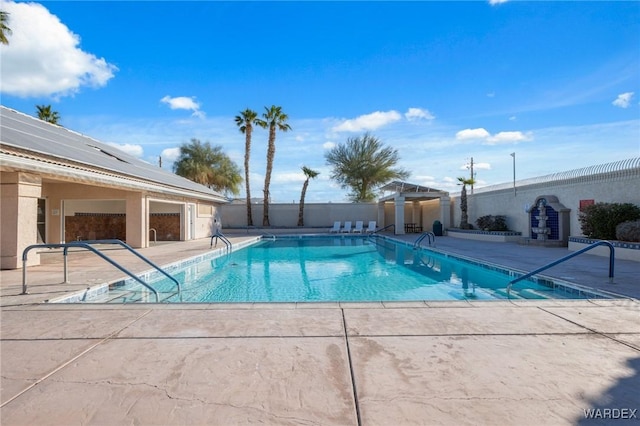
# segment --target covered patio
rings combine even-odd
[[[396,235],[411,233],[419,233],[429,230],[434,220],[439,220],[444,229],[450,225],[450,198],[448,192],[407,182],[394,181],[380,188],[382,194],[378,201],[378,222],[380,227],[394,225],[394,231]],[[390,209],[385,207],[391,205]]]

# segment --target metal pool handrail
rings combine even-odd
[[[430,247],[432,243],[432,237],[433,239],[433,243],[435,243],[436,239],[435,233],[434,233],[430,231],[425,231],[418,237],[414,243],[413,248],[418,248],[419,247],[421,242],[427,237],[428,237],[428,243]]]
[[[214,247],[213,246],[213,241],[215,237],[216,239],[216,245],[217,243],[217,239],[220,239],[225,245],[228,251],[233,249],[232,248],[232,243],[220,232],[216,232],[211,238],[210,244],[210,248]]]
[[[512,286],[517,282],[526,279],[543,271],[559,264],[579,255],[596,247],[602,245],[608,246],[610,250],[609,259],[609,278],[611,282],[614,276],[614,271],[615,249],[612,243],[608,241],[598,241],[584,248],[545,265],[531,272],[510,281],[507,286],[507,296],[509,296]]]
[[[82,242],[74,242],[72,243],[48,244],[41,244],[31,245],[25,248],[22,255],[23,265],[23,292],[20,294],[28,294],[27,287],[27,266],[26,264],[29,251],[36,248],[64,248],[63,254],[65,257],[64,267],[65,282],[68,282],[67,276],[66,257],[68,248],[73,247],[84,248],[94,253],[135,280],[154,293],[157,302],[159,302],[159,293],[152,287],[135,275],[122,266],[93,247],[89,244]]]
[[[127,244],[121,240],[117,239],[109,239],[105,240],[92,240],[82,241],[83,243],[92,244],[114,244],[119,245],[127,250],[139,258],[162,274],[175,283],[178,290],[178,294],[181,294],[181,287],[179,281],[165,271],[160,267],[144,256]],[[69,249],[65,248],[65,252]],[[65,261],[66,263],[66,256]]]
[[[391,224],[379,229],[378,229],[371,233],[369,235],[378,234],[376,233],[384,231],[392,227],[394,228],[394,233],[395,231],[395,224]]]

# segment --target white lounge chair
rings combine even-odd
[[[339,221],[335,221],[333,226],[334,227],[329,229],[329,233],[339,233],[341,228],[341,222]]]
[[[352,222],[350,221],[345,221],[344,227],[341,230],[342,233],[350,233],[352,229]]]
[[[363,231],[363,221],[357,221],[356,220],[354,229],[351,231],[354,233],[362,233]]]
[[[376,231],[376,221],[369,221],[368,226],[365,231],[367,233],[372,233]]]

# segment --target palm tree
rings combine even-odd
[[[245,179],[246,195],[247,217],[247,226],[253,226],[251,203],[250,184],[250,180],[249,176],[250,172],[249,162],[250,158],[251,142],[253,128],[253,124],[256,123],[257,117],[257,112],[247,108],[235,117],[235,121],[241,133],[245,134],[245,154],[244,161]]]
[[[180,155],[173,167],[175,173],[188,179],[206,186],[217,191],[236,194],[240,192],[240,186],[242,179],[239,168],[227,155],[222,152],[222,146],[211,147],[208,141],[203,144],[197,139],[193,138],[189,144],[183,144],[180,148]]]
[[[38,118],[46,122],[57,125],[60,118],[60,114],[56,111],[53,111],[51,105],[36,105]]]
[[[304,202],[308,185],[310,180],[318,176],[319,172],[313,170],[303,165],[302,170],[306,177],[306,179],[304,182],[301,194],[299,210],[298,226],[304,226],[303,216],[304,206]]]
[[[410,173],[403,169],[394,167],[400,159],[396,149],[385,147],[379,139],[367,133],[362,137],[349,138],[346,143],[338,145],[325,154],[326,162],[333,167],[331,178],[339,182],[342,188],[351,188],[349,196],[353,202],[373,201],[376,196],[373,189],[394,179],[405,179]]]
[[[462,186],[460,201],[461,214],[460,229],[470,229],[473,227],[468,223],[467,204],[467,196],[466,185],[475,185],[475,181],[473,178],[457,177],[458,180]]]
[[[9,13],[4,11],[0,11],[0,43],[8,46],[9,42],[7,35],[13,34],[11,30],[7,25],[9,18]]]
[[[256,119],[255,123],[263,128],[269,128],[269,133],[267,155],[267,165],[265,178],[264,193],[263,226],[270,226],[269,217],[269,202],[270,196],[269,189],[275,153],[275,149],[276,129],[284,132],[291,130],[291,126],[286,123],[288,116],[282,112],[282,107],[273,105],[269,108],[265,107],[265,111],[262,115],[263,119]]]

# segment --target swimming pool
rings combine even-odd
[[[455,257],[432,249],[418,248],[382,237],[342,235],[307,237],[295,236],[261,240],[252,245],[221,256],[203,259],[170,271],[182,284],[182,294],[176,294],[174,284],[167,279],[157,279],[150,284],[162,294],[162,301],[170,303],[271,302],[363,302],[386,301],[448,300],[545,299],[574,299],[607,297],[597,293],[547,280],[527,280],[516,283],[508,297],[506,290],[508,282],[521,274],[498,267]],[[116,303],[129,303],[154,300],[147,292],[134,282],[127,280],[110,287],[108,295],[100,300]]]

